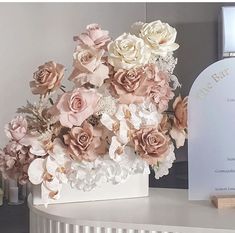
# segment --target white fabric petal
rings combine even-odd
[[[128,132],[129,130],[128,126],[125,120],[121,120],[123,121],[120,121],[120,128],[119,130],[118,137],[121,143],[126,144],[128,143],[130,139],[129,138]]]
[[[113,136],[111,142],[109,149],[109,154],[110,158],[116,161],[119,161],[121,156],[123,156],[124,152],[124,145],[119,142],[116,136]]]
[[[186,132],[184,130],[180,130],[175,127],[173,127],[170,132],[171,137],[175,140],[176,144],[176,148],[178,149],[180,147],[184,145],[186,137],[187,137]]]
[[[55,177],[56,178],[54,178],[50,181],[46,181],[44,182],[44,186],[49,190],[55,192],[56,192],[62,188],[62,185],[59,180]]]
[[[103,125],[108,129],[111,131],[113,130],[113,125],[115,122],[108,114],[104,113],[101,118],[100,120]]]
[[[49,150],[49,154],[59,165],[64,166],[65,164],[68,160],[67,155],[66,157],[67,152],[65,147],[61,140],[58,138],[56,138],[53,142],[53,148],[50,152]]]
[[[31,163],[28,169],[28,173],[29,179],[32,184],[36,185],[40,184],[43,180],[43,176],[45,171],[45,160],[41,158],[37,158]]]
[[[30,153],[31,153],[37,156],[43,156],[47,154],[47,153],[44,148],[41,142],[38,138],[38,137],[30,135],[27,135],[19,141],[20,143],[21,144],[25,146],[30,146]]]
[[[56,173],[57,167],[58,169],[58,164],[56,162],[53,158],[50,157],[52,156],[48,156],[46,159],[46,169],[48,173],[54,177]]]

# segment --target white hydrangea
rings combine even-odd
[[[113,184],[117,184],[125,181],[130,175],[137,174],[149,174],[149,167],[147,163],[136,155],[132,147],[126,146],[125,151],[119,158],[114,159],[110,158],[108,154],[103,157],[99,157],[94,161],[90,162],[84,161],[80,162],[74,161],[71,165],[71,172],[68,176],[69,181],[73,187],[75,187],[80,190],[87,191],[91,190],[98,186],[100,186],[105,183],[108,182]]]
[[[163,176],[168,175],[169,171],[169,170],[172,166],[174,161],[175,161],[176,157],[175,159],[174,147],[172,143],[170,146],[169,154],[163,159],[164,160],[159,161],[157,165],[153,166],[153,167],[155,174],[155,178],[158,179],[162,177]]]

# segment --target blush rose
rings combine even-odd
[[[109,32],[105,30],[102,30],[98,24],[91,24],[86,27],[86,31],[77,36],[74,37],[74,41],[77,41],[79,45],[84,45],[89,47],[93,47],[97,49],[103,48],[106,49],[107,45],[111,40],[111,39],[109,36]]]
[[[63,78],[65,69],[63,65],[50,61],[38,67],[38,72],[37,70],[34,74],[34,81],[30,81],[30,86],[33,94],[35,94],[44,95],[57,89],[60,88],[61,84],[61,79]]]
[[[74,160],[77,160],[82,161],[80,160],[92,161],[96,159],[99,154],[102,154],[103,149],[101,138],[102,134],[101,130],[94,129],[93,126],[85,121],[81,127],[74,127],[70,130],[68,134],[64,135],[64,141],[65,143],[68,147],[68,151],[71,156]]]
[[[169,150],[169,137],[167,136],[163,133],[158,131],[158,129],[150,127],[151,128],[143,128],[139,130],[137,130],[134,134],[133,140],[135,148],[135,149],[139,155],[151,165],[156,165],[158,161],[165,157],[168,154]]]
[[[16,116],[12,121],[5,126],[5,132],[8,138],[17,141],[21,140],[25,135],[26,135],[28,126],[27,121],[23,116]]]
[[[100,98],[100,96],[95,90],[91,89],[90,90],[83,88],[78,88],[74,90],[63,94],[56,105],[56,107],[58,111],[59,118],[61,125],[66,127],[71,128],[74,126],[80,126],[83,122],[85,120],[95,112],[97,104]]]

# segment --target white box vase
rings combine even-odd
[[[135,174],[130,176],[122,183],[114,185],[110,183],[106,183],[99,187],[97,187],[90,191],[84,191],[73,188],[68,184],[64,185],[61,191],[61,197],[57,200],[52,200],[51,198],[48,204],[79,202],[93,201],[104,200],[118,199],[127,198],[131,198],[144,197],[149,195],[149,174]],[[41,197],[41,185],[33,185],[32,190],[33,205],[40,205],[44,203]]]

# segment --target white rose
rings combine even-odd
[[[149,50],[142,39],[130,34],[124,33],[114,41],[109,44],[108,46],[108,50],[109,54],[108,61],[113,67],[114,65],[115,70],[122,69],[126,69],[128,70],[134,67],[142,65],[147,64],[149,60],[151,54]]]
[[[170,52],[174,51],[179,48],[179,46],[175,41],[177,33],[176,29],[172,27],[168,24],[166,23],[162,23],[160,20],[149,23],[144,23],[140,29],[139,37],[143,39],[144,41],[148,46],[153,54],[162,56],[166,56],[168,52]]]

